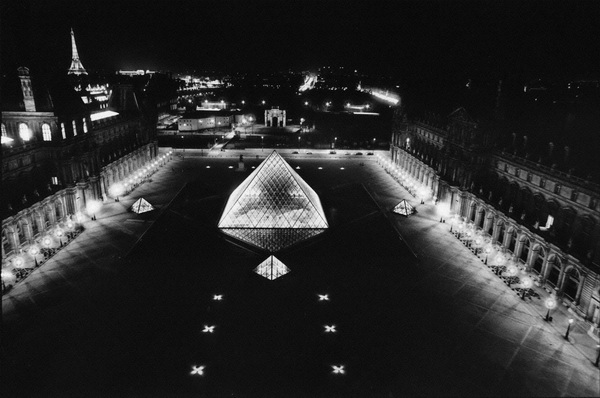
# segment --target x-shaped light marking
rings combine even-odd
[[[344,365],[338,365],[340,366],[332,365],[334,375],[335,374],[345,374],[345,372]]]
[[[201,332],[206,333],[213,333],[214,331],[215,326],[210,326],[204,325],[204,330]]]
[[[324,325],[325,329],[325,332],[330,332],[335,333],[336,331],[336,326],[334,325],[328,326],[330,325]]]
[[[192,366],[192,371],[189,373],[192,375],[198,375],[202,376],[204,374],[204,370],[205,366]]]
[[[328,294],[324,294],[324,295],[319,294],[318,297],[319,295],[319,301],[329,301],[329,297]]]
[[[219,301],[223,299],[223,295],[214,295],[213,298],[214,301]]]

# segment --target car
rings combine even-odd
[[[312,155],[312,152],[306,152],[307,155]]]
[[[374,155],[374,153],[372,152],[368,152],[367,155]]]
[[[336,151],[330,151],[329,154],[336,154]]]
[[[292,154],[298,154],[298,151],[293,151]]]
[[[356,153],[354,154],[356,155],[363,155],[362,152],[358,152]]]

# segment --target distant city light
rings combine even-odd
[[[201,331],[204,333],[213,333],[215,328],[215,326],[214,325],[210,326],[205,325],[203,330]]]
[[[109,111],[104,111],[92,114],[91,115],[90,117],[92,121],[95,121],[100,120],[114,116],[119,115],[119,113],[113,111],[107,110]]]
[[[10,143],[14,141],[14,139],[6,136],[1,136],[1,144],[6,144]]]
[[[399,100],[399,99],[392,96],[387,93],[384,93],[376,91],[372,91],[372,95],[376,97],[385,101],[387,101],[395,105],[398,104]]]
[[[194,366],[196,365],[192,366],[192,371],[189,373],[192,375],[198,375],[202,376],[204,373],[205,366]]]
[[[329,301],[329,297],[328,294],[323,294],[325,295],[318,294],[319,300],[320,301]]]
[[[332,373],[337,374],[345,374],[345,372],[344,365],[338,365],[340,366],[332,365],[333,371]]]
[[[336,333],[336,326],[334,325],[324,325],[325,331],[327,333]]]
[[[213,300],[216,301],[221,301],[223,299],[223,295],[213,295]]]

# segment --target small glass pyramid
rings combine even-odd
[[[254,270],[256,273],[270,280],[273,280],[282,276],[290,272],[290,269],[278,259],[272,255],[257,266]]]
[[[132,205],[131,210],[134,212],[139,214],[142,213],[154,210],[154,207],[148,202],[143,198],[140,198]]]
[[[404,198],[403,200],[394,207],[393,212],[406,216],[408,216],[414,213],[414,207],[408,203]]]
[[[218,225],[223,232],[236,238],[272,252],[277,251],[323,232],[328,226],[319,197],[314,191],[277,152],[273,151],[234,191],[229,198]]]

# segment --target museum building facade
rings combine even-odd
[[[432,198],[437,205],[446,207],[450,212],[449,219],[463,224],[483,237],[524,271],[535,275],[539,285],[555,295],[575,314],[591,322],[597,334],[600,320],[600,186],[571,174],[498,148],[492,130],[482,128],[462,107],[443,119],[437,118],[410,120],[400,111],[395,116],[392,135],[391,160],[397,171],[415,184],[415,189]]]

